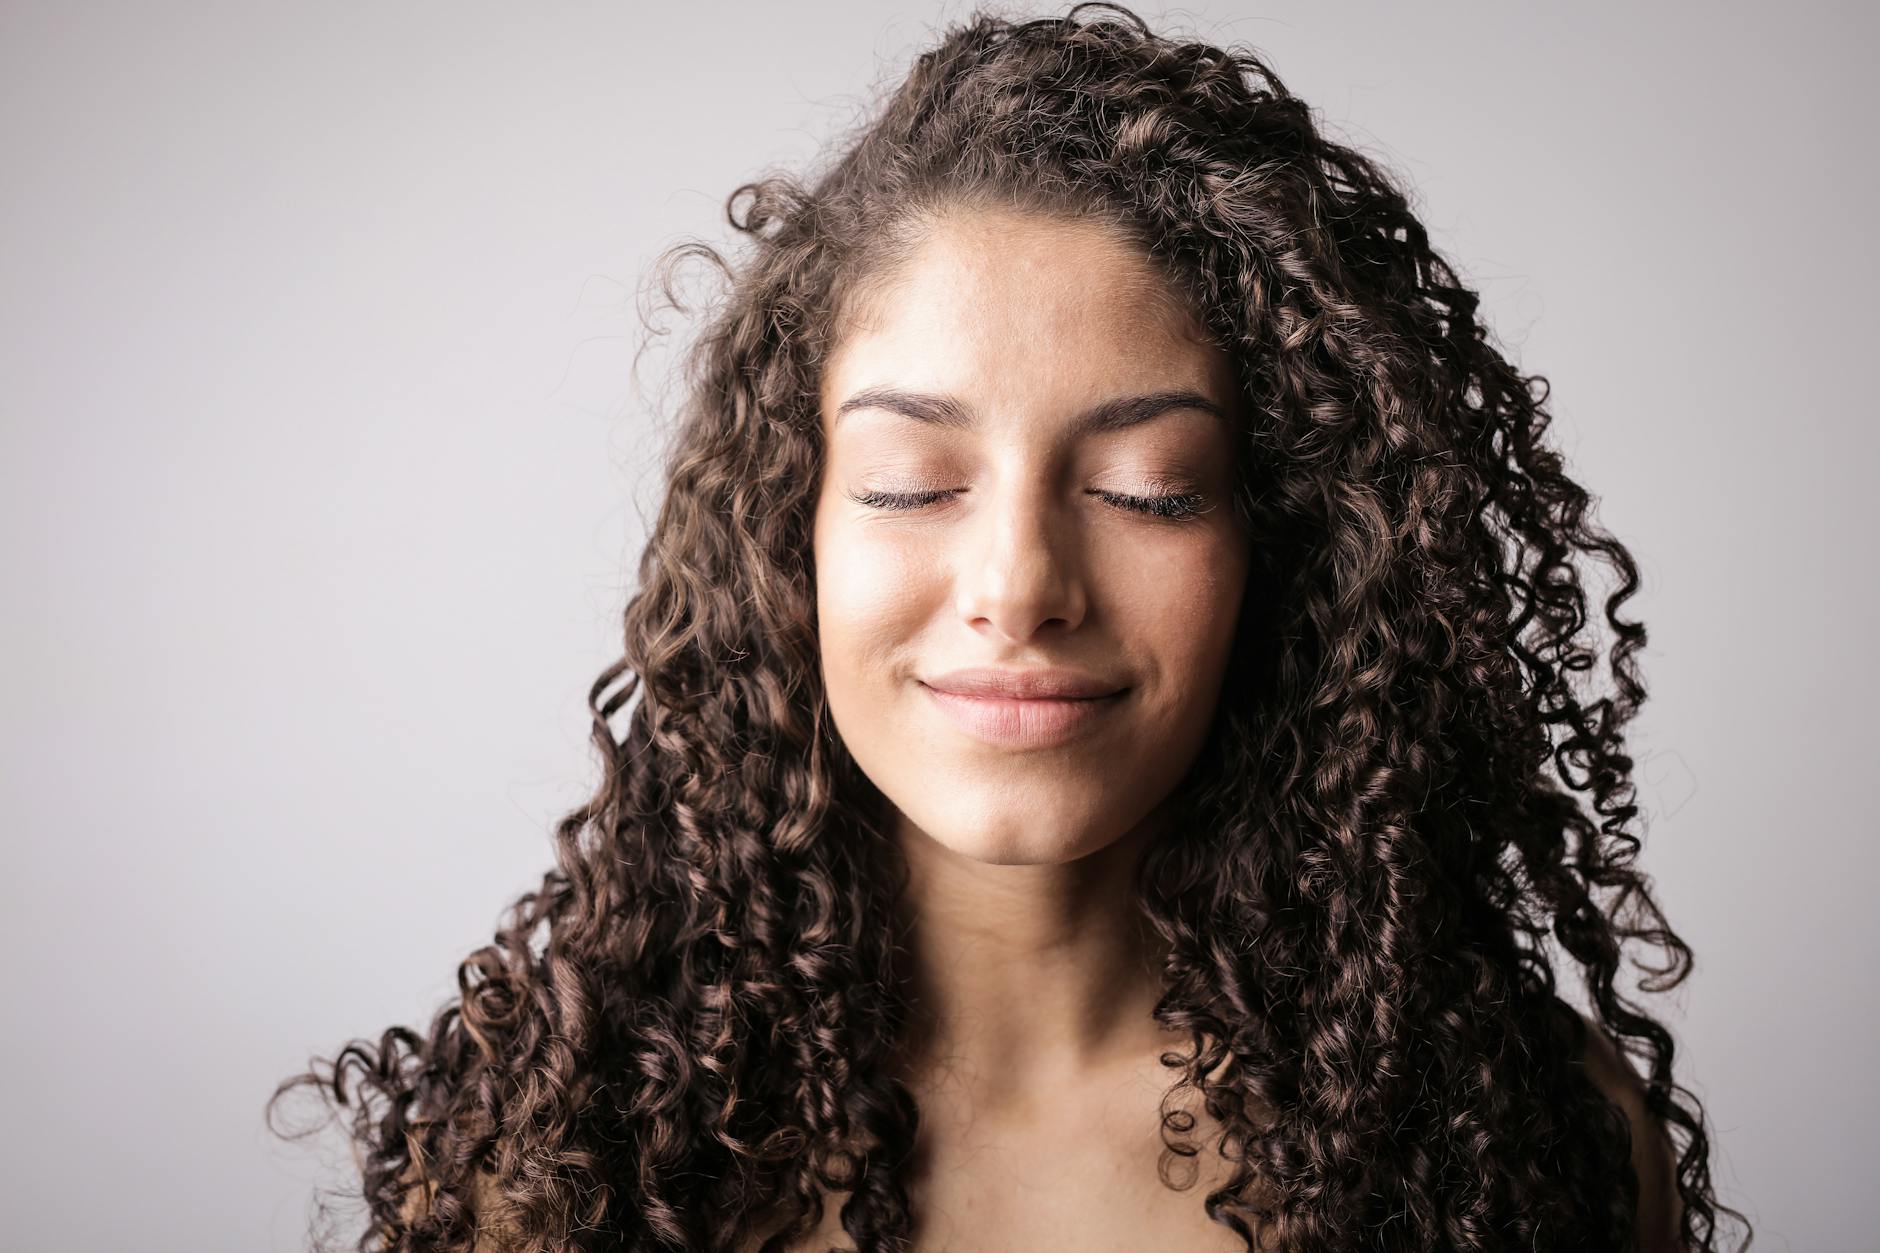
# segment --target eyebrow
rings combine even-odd
[[[1210,413],[1224,420],[1229,417],[1222,407],[1197,391],[1178,389],[1105,400],[1072,420],[1072,433],[1078,435],[1110,432],[1138,425],[1167,412],[1182,409],[1194,409]],[[874,408],[896,413],[931,425],[968,430],[977,422],[972,410],[952,395],[915,392],[882,384],[860,390],[841,403],[835,414],[836,422],[852,410]]]

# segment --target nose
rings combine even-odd
[[[1073,631],[1085,618],[1088,600],[1080,537],[1060,514],[1046,487],[1032,484],[1006,487],[992,486],[980,494],[982,506],[962,533],[954,567],[956,607],[962,621],[975,632],[1026,643],[1042,632]]]

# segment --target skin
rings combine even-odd
[[[1231,1231],[1207,1219],[1197,1192],[1172,1192],[1158,1178],[1157,1102],[1170,1077],[1155,1055],[1179,1043],[1154,1024],[1156,954],[1127,890],[1136,857],[1162,828],[1162,804],[1201,750],[1215,710],[1246,582],[1250,543],[1231,507],[1240,399],[1233,363],[1169,299],[1148,259],[1101,227],[1017,215],[943,217],[914,256],[875,292],[828,360],[821,394],[826,455],[813,534],[823,671],[833,720],[861,768],[892,803],[894,831],[909,861],[916,993],[922,1019],[903,1074],[923,1105],[916,1201],[929,1221],[922,1247],[1031,1248],[1240,1248]],[[1077,667],[1126,686],[1124,696],[1074,741],[1048,749],[986,745],[950,723],[919,680],[973,665]],[[1180,405],[1124,430],[1078,432],[1074,420],[1099,402],[1175,390],[1196,392],[1217,411]],[[856,394],[882,386],[952,397],[973,419],[969,428],[944,428],[875,404],[839,411]],[[1096,494],[1157,495],[1198,492],[1200,513],[1180,520],[1140,513]],[[882,508],[857,496],[940,491],[947,495],[909,509]]]

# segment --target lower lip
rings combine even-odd
[[[942,712],[961,730],[983,742],[1004,748],[1046,748],[1064,744],[1087,730],[1120,702],[1123,692],[1100,698],[1013,699],[971,696],[941,691],[922,684]]]

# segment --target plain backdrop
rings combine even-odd
[[[655,422],[669,407],[658,368],[632,370],[647,263],[682,237],[733,246],[724,197],[767,167],[801,168],[966,5],[7,3],[0,10],[0,555],[6,990],[0,1244],[16,1250],[298,1250],[315,1186],[347,1182],[342,1142],[287,1146],[264,1128],[261,1107],[279,1079],[393,1023],[426,1024],[506,905],[550,865],[550,825],[596,781],[583,698],[608,661],[657,489]],[[1157,27],[1258,49],[1331,130],[1396,170],[1514,361],[1551,379],[1559,445],[1643,567],[1649,701],[1635,728],[1647,872],[1698,960],[1694,979],[1659,1005],[1679,1039],[1679,1073],[1712,1115],[1721,1195],[1757,1221],[1759,1250],[1872,1248],[1869,1187],[1880,1139],[1873,1072],[1876,836],[1868,737],[1875,690],[1874,355],[1873,20],[1858,6],[1221,3],[1137,10]]]

